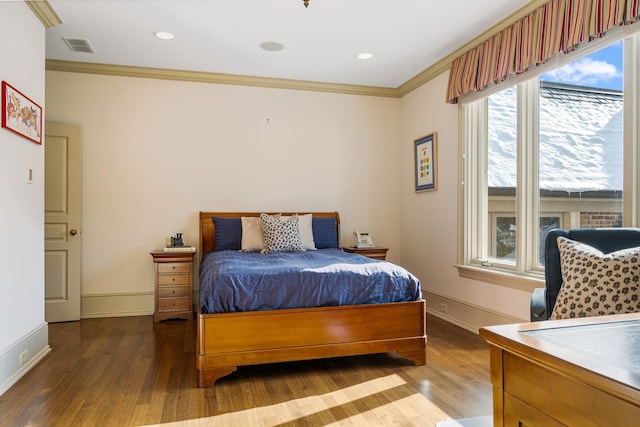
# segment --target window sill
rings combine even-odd
[[[458,270],[459,276],[465,278],[493,284],[527,292],[531,292],[536,288],[544,287],[545,283],[544,278],[532,275],[522,275],[493,268],[467,265],[454,265]]]

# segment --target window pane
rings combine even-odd
[[[493,240],[496,246],[492,248],[492,258],[511,261],[515,261],[516,228],[515,227],[516,220],[515,216],[501,216],[496,215],[495,226],[495,236]]]
[[[485,237],[488,244],[487,251],[490,258],[511,262],[515,261],[515,242],[516,219],[515,210],[516,204],[517,156],[517,92],[515,87],[511,87],[488,97],[487,188],[488,211],[486,216],[489,220],[487,231],[490,235]]]
[[[539,219],[539,230],[538,261],[538,265],[543,266],[544,264],[544,243],[548,234],[550,230],[557,228],[564,228],[562,216],[542,216],[542,213]]]
[[[562,215],[566,220],[563,228],[622,226],[623,136],[622,53],[622,41],[600,50],[589,56],[575,61],[540,77],[539,122],[539,163],[540,217]],[[550,226],[540,221],[540,236],[545,235],[544,227]],[[539,244],[544,246],[544,239]]]

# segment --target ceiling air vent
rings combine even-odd
[[[95,52],[88,39],[78,38],[74,38],[62,37],[62,38],[72,52],[78,52],[95,53]]]

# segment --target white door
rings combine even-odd
[[[46,121],[45,135],[45,320],[49,322],[71,321],[80,319],[81,252],[81,137],[80,127]]]

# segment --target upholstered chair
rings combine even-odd
[[[550,231],[546,238],[544,249],[545,275],[545,288],[536,288],[532,294],[530,310],[531,321],[547,320],[551,317],[559,291],[563,283],[561,269],[560,253],[556,239],[560,236],[589,245],[606,254],[628,248],[640,247],[640,228],[613,228],[585,229],[572,229],[568,230],[554,229]]]

